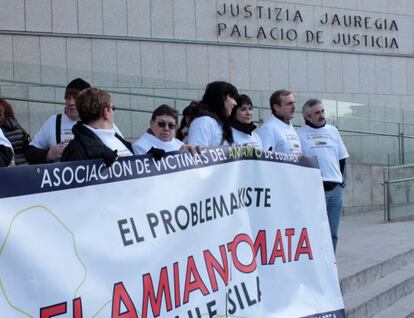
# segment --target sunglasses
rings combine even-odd
[[[115,105],[111,105],[112,112],[113,111],[115,111],[117,109]]]
[[[167,123],[163,121],[158,121],[160,122],[157,122],[158,127],[161,128],[165,128],[168,124],[168,128],[170,129],[174,129],[176,128],[176,124],[174,123]]]

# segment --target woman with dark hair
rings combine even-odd
[[[235,145],[250,145],[261,148],[261,141],[259,136],[255,133],[256,125],[252,122],[253,118],[253,109],[252,102],[249,96],[243,94],[236,97],[237,106],[233,108],[232,113],[230,117],[230,121],[233,131],[233,137]]]
[[[153,153],[154,149],[162,150],[164,152],[169,152],[184,149],[184,143],[176,138],[175,137],[176,125],[178,117],[178,112],[174,109],[166,104],[162,104],[153,111],[150,123],[150,127],[144,135],[136,141],[134,142],[133,147],[134,154],[137,155],[145,154],[149,152]]]
[[[191,145],[205,147],[213,147],[226,144],[232,144],[234,140],[230,123],[229,118],[234,106],[236,106],[235,98],[239,95],[236,87],[229,83],[220,81],[216,81],[208,84],[203,97],[191,123],[188,136],[188,143]]]
[[[188,142],[188,133],[191,122],[192,121],[197,108],[199,104],[197,101],[192,101],[189,106],[185,107],[183,111],[183,117],[181,121],[180,125],[176,133],[176,138],[186,143]]]
[[[10,142],[13,148],[14,152],[14,164],[17,165],[27,164],[25,156],[25,150],[31,141],[29,134],[21,127],[16,118],[11,104],[4,99],[0,98],[0,126],[3,131],[4,135]]]

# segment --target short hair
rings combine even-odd
[[[235,99],[237,103],[236,107],[240,107],[244,104],[251,105],[253,105],[252,101],[248,95],[242,94],[238,96],[237,95],[236,99]]]
[[[73,96],[74,98],[83,90],[91,87],[91,85],[87,82],[84,80],[80,78],[76,78],[69,83],[68,84],[65,90],[65,94],[64,97],[66,100],[69,96]]]
[[[310,108],[314,106],[322,103],[322,101],[318,99],[314,98],[312,99],[310,99],[305,102],[302,108],[302,114],[304,118],[305,118],[310,115]]]
[[[286,89],[282,89],[274,92],[270,97],[269,101],[271,110],[272,110],[273,113],[273,105],[276,104],[280,106],[282,101],[281,100],[281,96],[287,96],[292,94],[292,92]]]
[[[235,118],[237,110],[238,109],[243,105],[245,104],[254,106],[253,105],[252,101],[249,96],[244,94],[241,94],[237,96],[235,100],[236,100],[237,105],[233,108],[230,118],[233,119]]]
[[[153,111],[151,119],[153,122],[156,118],[156,117],[165,115],[170,116],[174,118],[176,123],[177,123],[178,119],[178,112],[170,106],[166,104],[162,104]]]
[[[4,116],[6,119],[9,118],[15,118],[15,114],[11,105],[11,104],[4,99],[2,98],[0,98],[0,106],[3,107],[4,111]]]
[[[87,124],[91,122],[99,119],[103,116],[103,112],[105,108],[109,108],[111,105],[111,98],[110,94],[106,91],[95,87],[91,87],[84,90],[80,92],[76,99],[76,105],[79,115],[79,117],[83,123]]]

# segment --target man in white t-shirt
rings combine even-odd
[[[28,162],[32,164],[36,164],[59,161],[65,147],[73,137],[72,128],[80,118],[75,104],[75,100],[78,94],[83,90],[90,87],[89,83],[80,78],[76,78],[67,85],[65,92],[65,109],[63,114],[52,115],[43,125],[32,141],[25,154]]]
[[[115,107],[112,103],[112,99],[109,93],[103,90],[93,87],[82,91],[76,98],[76,106],[79,113],[80,121],[76,123],[73,129],[74,137],[63,151],[61,161],[73,161],[93,159],[103,159],[108,167],[119,157],[133,155],[131,144],[120,135],[114,124],[114,115]]]
[[[272,112],[272,116],[257,130],[257,133],[261,139],[263,150],[272,150],[276,152],[295,153],[301,153],[301,146],[300,141],[294,128],[290,122],[294,117],[296,101],[291,91],[284,89],[273,92],[270,98],[270,107]]]
[[[322,176],[327,208],[327,212],[329,221],[334,250],[336,250],[339,229],[339,225],[343,206],[343,191],[345,164],[345,159],[349,157],[347,150],[337,129],[333,126],[326,123],[324,113],[324,107],[321,101],[317,99],[309,99],[303,106],[302,111],[305,121],[305,125],[298,129],[298,134],[300,138],[302,147],[303,154],[317,157]]]

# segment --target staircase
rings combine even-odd
[[[383,210],[355,215],[343,216],[337,250],[337,263],[340,282],[347,318],[414,318],[414,221],[386,223],[383,220]]]
[[[341,288],[346,311],[346,317],[351,318],[375,317],[376,318],[401,318],[414,317],[414,247],[413,249],[367,268],[341,280]]]

